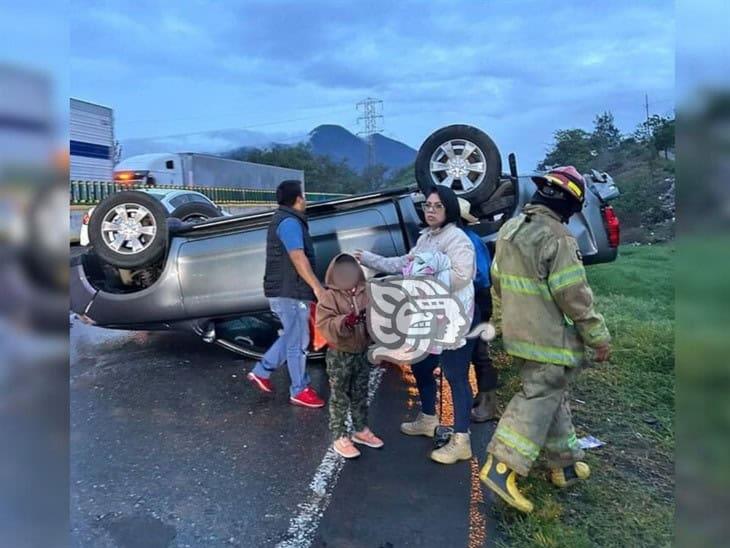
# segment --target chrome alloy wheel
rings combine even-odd
[[[131,203],[125,203],[117,206],[106,214],[101,225],[101,230],[104,243],[115,252],[127,255],[132,255],[140,253],[149,247],[153,241],[157,232],[157,225],[154,217],[148,209],[142,205]]]
[[[484,154],[479,147],[470,141],[461,139],[452,139],[438,146],[430,158],[430,173],[432,181],[436,184],[447,186],[459,194],[468,191],[481,184],[485,176],[486,170],[486,160]]]

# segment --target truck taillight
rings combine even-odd
[[[82,219],[82,223],[83,225],[87,225],[89,224],[90,216],[87,212],[83,217]]]
[[[605,206],[602,211],[603,213],[604,221],[608,237],[609,245],[614,248],[619,246],[620,240],[620,223],[612,206]]]

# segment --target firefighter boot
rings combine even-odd
[[[487,460],[479,475],[482,482],[492,491],[508,504],[513,507],[525,513],[531,513],[534,507],[532,503],[522,495],[517,486],[517,474],[504,463],[497,460],[489,453]]]
[[[588,479],[590,475],[590,468],[585,462],[579,461],[573,465],[561,468],[550,468],[550,479],[553,484],[561,488],[567,487],[574,484],[580,480]]]

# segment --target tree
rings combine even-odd
[[[621,141],[621,131],[615,126],[614,115],[609,111],[605,111],[604,113],[595,117],[594,122],[594,129],[592,136],[593,143],[596,149],[601,150],[612,149],[618,146]]]
[[[581,129],[570,129],[568,130],[557,130],[554,134],[554,144],[545,157],[538,165],[538,169],[542,171],[555,167],[563,165],[574,165],[580,172],[584,172],[591,166],[591,160],[597,154],[593,146],[593,135]]]
[[[306,189],[310,191],[352,194],[369,190],[366,180],[351,170],[344,161],[336,162],[328,157],[314,154],[308,144],[301,143],[294,146],[276,145],[268,149],[242,148],[230,152],[224,156],[235,159],[297,169],[304,171]]]
[[[657,156],[657,151],[673,148],[674,130],[674,120],[656,116],[651,118],[648,123],[641,124],[633,135],[622,136],[616,127],[611,112],[605,112],[594,119],[594,128],[591,133],[580,129],[565,129],[554,132],[554,142],[543,160],[538,164],[538,169],[545,170],[558,165],[573,165],[582,173],[587,173],[591,168],[609,173],[622,193],[613,204],[627,232],[648,237],[654,227],[672,222],[673,212],[659,196],[667,196],[675,178],[675,164]]]
[[[389,188],[409,187],[416,186],[417,182],[415,178],[415,167],[413,163],[409,165],[401,168],[394,173],[392,177],[386,184]]]
[[[657,125],[653,129],[652,133],[654,142],[654,146],[657,152],[662,151],[664,152],[665,159],[668,159],[668,154],[669,150],[674,149],[675,143],[675,120],[667,118],[660,118]]]
[[[640,125],[635,132],[636,139],[651,149],[655,154],[663,151],[665,158],[668,158],[668,151],[674,149],[675,141],[675,119],[658,115],[652,115],[649,119]]]
[[[386,173],[388,169],[387,166],[380,164],[373,164],[375,165],[365,167],[362,173],[362,177],[368,184],[368,190],[377,190],[385,186],[386,182]]]

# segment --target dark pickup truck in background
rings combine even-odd
[[[278,322],[269,310],[262,286],[267,228],[272,212],[218,218],[196,224],[169,222],[159,205],[140,192],[124,191],[111,196],[98,205],[89,227],[92,245],[86,252],[72,260],[70,286],[71,308],[82,320],[102,327],[131,330],[186,329],[233,351],[257,359],[276,336]],[[510,172],[503,175],[498,151],[486,134],[470,126],[449,126],[433,134],[421,147],[415,167],[420,190],[434,184],[447,184],[472,203],[472,212],[481,222],[471,227],[491,246],[502,223],[520,212],[536,189],[529,176],[518,176],[514,156],[510,155]],[[311,205],[306,209],[317,258],[315,271],[321,280],[332,257],[341,252],[364,248],[385,256],[404,255],[414,244],[423,225],[423,193],[415,186],[336,199]],[[608,202],[619,194],[609,175],[595,172],[585,175],[589,190],[583,210],[571,219],[569,228],[576,237],[586,264],[612,261],[618,256],[618,222]]]

